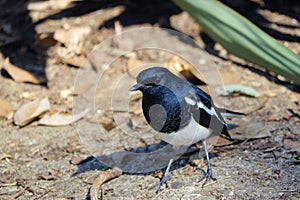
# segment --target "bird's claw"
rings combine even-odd
[[[169,186],[167,182],[169,178],[169,176],[163,176],[161,180],[160,181],[158,189],[157,188],[156,193],[158,193],[163,189],[161,188],[163,184],[165,184],[167,189]]]
[[[218,180],[214,177],[213,178],[212,171],[210,168],[208,169],[207,170],[205,177],[204,183],[202,184],[202,188],[204,188],[205,184],[211,179],[214,181]]]

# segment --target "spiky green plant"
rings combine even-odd
[[[267,69],[268,70],[284,77],[288,80],[297,85],[300,85],[300,56],[295,53],[281,44],[273,38],[264,32],[248,20],[230,8],[216,0],[173,0],[176,4],[191,15],[202,27],[207,34],[214,40],[219,43],[230,52],[242,58]]]

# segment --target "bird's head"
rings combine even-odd
[[[159,67],[153,67],[142,71],[139,74],[137,77],[137,84],[133,85],[129,90],[130,91],[135,91],[139,90],[144,93],[157,87],[158,86],[167,84],[165,82],[166,76],[172,74],[167,68]]]

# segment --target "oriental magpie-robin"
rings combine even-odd
[[[154,67],[141,71],[137,77],[137,83],[130,88],[130,91],[141,91],[143,95],[142,100],[142,107],[145,118],[152,128],[157,131],[161,139],[174,146],[174,153],[182,146],[189,146],[194,143],[202,141],[205,150],[207,161],[207,171],[203,185],[210,179],[217,180],[213,177],[210,163],[209,156],[205,140],[215,133],[220,133],[230,138],[228,131],[228,125],[223,118],[223,113],[228,113],[231,115],[241,115],[241,113],[230,111],[216,107],[213,102],[210,96],[195,85],[185,80],[178,77],[172,73],[167,68],[159,67]],[[166,170],[160,182],[159,191],[164,182],[168,187],[167,182],[169,170],[176,154],[170,159],[170,160]]]

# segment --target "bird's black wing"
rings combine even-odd
[[[207,128],[209,128],[215,131],[220,132],[230,138],[230,136],[227,130],[227,124],[221,114],[221,110],[213,104],[213,102],[210,96],[195,85],[191,83],[189,83],[191,87],[191,91],[190,89],[187,96],[185,99],[187,103],[191,106],[191,110],[193,115],[193,118],[201,125]]]
[[[192,91],[190,91],[190,93],[193,97],[194,94],[197,99],[195,100],[200,100],[206,107],[210,109],[213,103],[212,104],[212,100],[210,96],[195,85],[189,82],[188,82],[190,85],[192,89]]]

